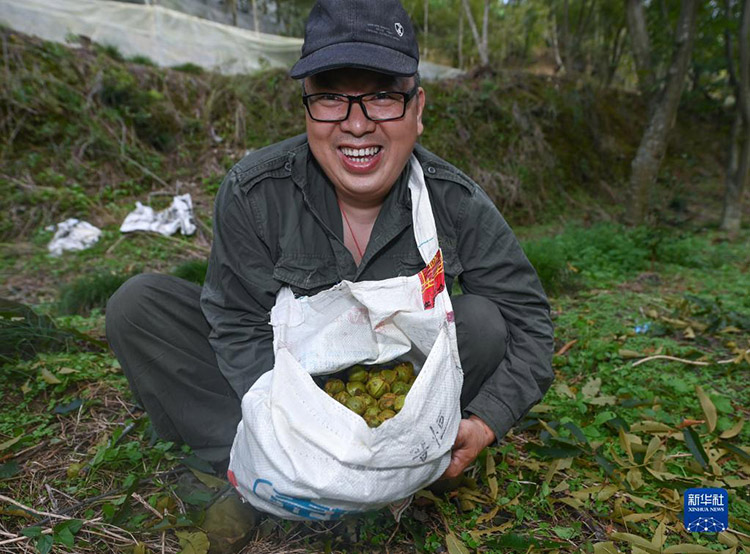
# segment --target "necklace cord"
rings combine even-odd
[[[336,199],[338,204],[342,215],[351,235],[358,253],[361,260],[363,257],[363,252],[359,245],[348,218],[346,213],[341,205],[340,200]]]

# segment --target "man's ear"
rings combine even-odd
[[[416,97],[417,103],[417,134],[419,137],[423,133],[423,129],[422,116],[426,101],[425,90],[421,87],[419,87]]]

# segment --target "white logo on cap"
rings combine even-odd
[[[403,36],[404,32],[404,29],[402,25],[398,22],[396,22],[394,26],[397,34],[398,34],[399,37]]]

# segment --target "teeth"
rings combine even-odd
[[[344,147],[340,148],[344,154],[348,157],[360,158],[373,156],[379,152],[381,148],[379,147],[372,147],[356,149]]]

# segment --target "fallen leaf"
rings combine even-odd
[[[2,443],[0,443],[0,452],[1,452],[9,448],[18,442],[25,436],[22,432],[21,434],[14,438],[9,440]]]
[[[658,553],[660,549],[654,548],[651,542],[644,538],[630,533],[616,532],[617,533],[612,533],[611,538],[627,542],[632,545],[637,546],[649,552]]]
[[[564,355],[570,348],[578,342],[578,339],[575,339],[568,342],[559,349],[555,354],[555,355],[560,356]]]
[[[494,457],[491,452],[488,452],[486,458],[486,474],[487,480],[490,490],[490,496],[493,501],[497,499],[498,491],[498,483],[496,473],[496,469]]]
[[[743,420],[739,420],[729,429],[721,433],[720,436],[721,439],[729,439],[734,437],[740,434],[743,428],[745,423]]]
[[[698,396],[700,403],[708,424],[708,428],[709,432],[713,432],[716,426],[717,420],[717,411],[715,406],[709,397],[703,390],[701,386],[696,385],[695,390]]]
[[[447,550],[449,554],[470,554],[469,550],[463,542],[453,533],[449,532],[446,536],[446,544]]]
[[[601,378],[595,378],[589,380],[583,387],[581,391],[584,398],[593,398],[598,395],[600,390],[602,381]]]
[[[175,531],[175,533],[178,538],[181,548],[182,546],[181,554],[207,554],[210,545],[207,535],[202,532]]]
[[[672,546],[668,547],[662,551],[662,554],[715,554],[716,551],[706,547],[698,545],[692,544],[679,544]]]
[[[52,373],[48,369],[44,368],[41,371],[42,378],[46,383],[51,385],[60,384],[62,381],[59,379]]]

